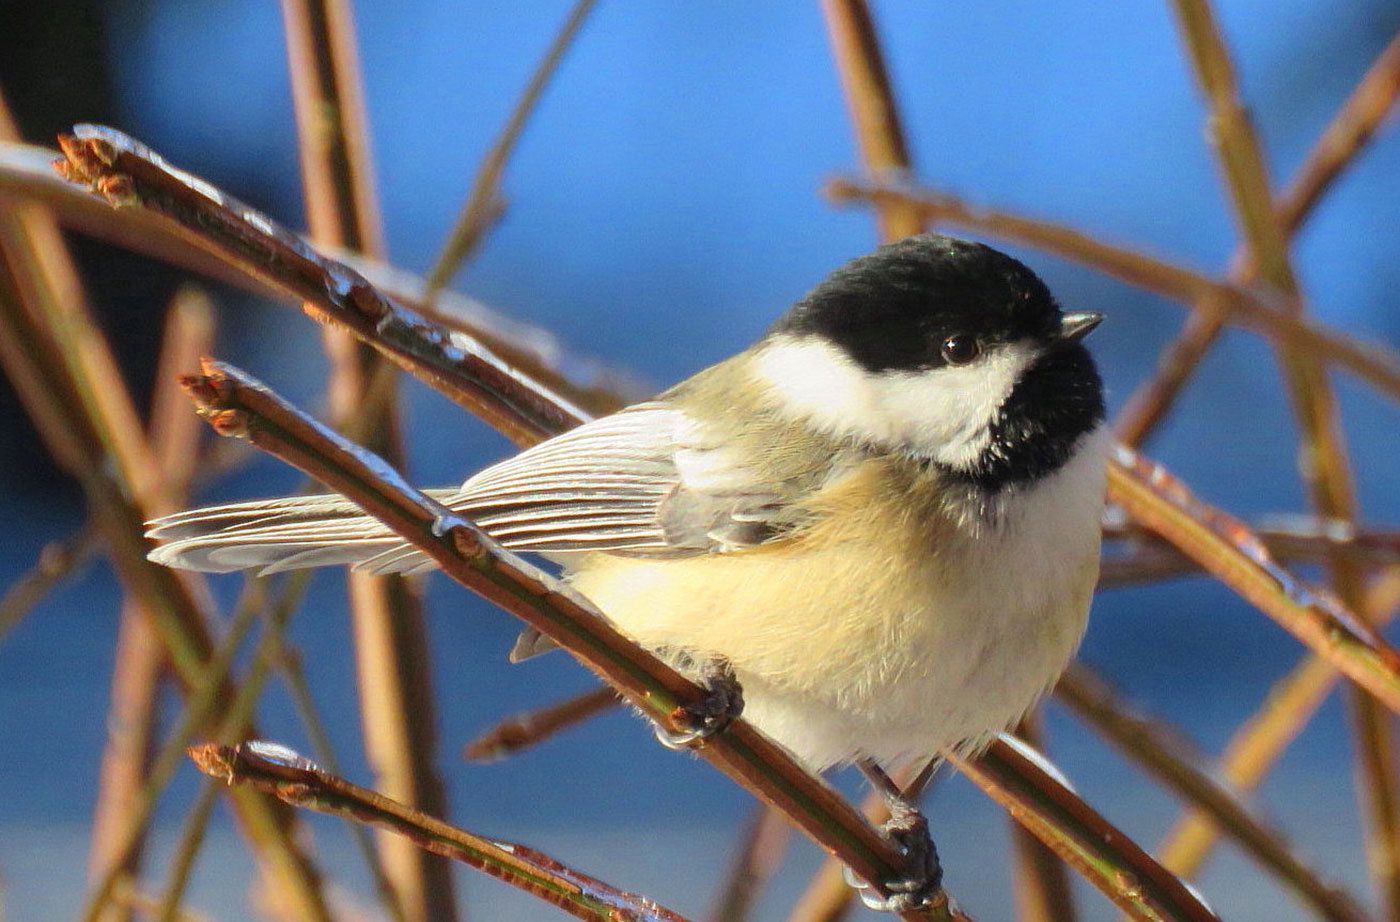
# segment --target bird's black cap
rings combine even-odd
[[[1025,338],[1049,340],[1060,333],[1060,310],[1043,282],[1022,263],[983,244],[935,234],[922,234],[888,244],[837,269],[790,310],[770,329],[770,334],[818,335],[838,345],[867,371],[918,370],[941,365],[940,346],[949,335],[972,334],[984,343],[1014,341]]]
[[[1003,343],[1030,341],[1041,347],[991,421],[988,446],[974,463],[947,470],[949,477],[988,492],[1035,481],[1059,469],[1071,455],[1080,438],[1100,424],[1104,417],[1102,384],[1092,358],[1079,341],[1103,319],[1095,313],[1064,314],[1043,282],[1024,264],[983,244],[927,233],[888,244],[837,269],[775,324],[768,335],[818,336],[832,342],[868,373],[920,372],[948,363],[941,353],[948,337],[972,335],[984,349]]]

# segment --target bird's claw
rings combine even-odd
[[[901,801],[891,803],[891,817],[881,828],[899,847],[907,862],[906,876],[885,882],[882,893],[847,867],[843,867],[843,876],[866,907],[875,911],[901,913],[931,905],[941,897],[942,868],[933,842],[929,834],[927,820],[917,809]]]
[[[675,750],[688,750],[700,748],[710,739],[727,728],[742,712],[744,704],[742,690],[730,666],[726,663],[711,662],[704,667],[700,681],[708,694],[696,704],[679,706],[669,714],[670,728],[659,723],[655,725],[655,736],[663,746]]]

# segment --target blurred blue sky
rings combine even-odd
[[[529,126],[505,175],[508,212],[456,286],[504,312],[548,327],[577,348],[667,385],[740,348],[830,269],[875,244],[873,222],[862,209],[833,210],[817,193],[824,178],[854,169],[855,152],[816,3],[600,1]],[[1225,265],[1237,237],[1203,129],[1203,111],[1166,4],[979,2],[874,5],[920,180],[969,199],[1063,222],[1210,273]],[[658,749],[635,720],[617,715],[501,767],[463,767],[454,750],[497,717],[588,684],[562,657],[506,668],[514,622],[435,581],[430,616],[453,817],[495,835],[559,843],[561,857],[693,913],[703,909],[710,872],[670,876],[645,845],[669,826],[692,823],[697,839],[664,838],[676,859],[716,868],[747,798],[707,768]],[[406,0],[359,4],[357,14],[378,184],[392,261],[420,272],[432,264],[479,162],[569,6],[557,0],[505,5]],[[112,0],[104,5],[121,129],[293,226],[300,226],[299,183],[279,13],[275,2]],[[54,596],[0,647],[0,780],[29,797],[0,796],[0,863],[7,917],[27,922],[73,912],[79,895],[20,873],[37,863],[78,880],[84,858],[82,837],[99,750],[118,595],[102,567]],[[1298,656],[1298,645],[1221,589],[1196,579],[1152,590],[1107,592],[1098,600],[1083,654],[1150,707],[1175,719],[1212,750]],[[1361,73],[1400,26],[1400,4],[1378,0],[1221,0],[1219,9],[1276,181],[1286,179]],[[1250,335],[1227,335],[1151,449],[1211,500],[1245,516],[1303,508],[1292,459],[1290,414],[1270,352]],[[1399,344],[1400,137],[1386,133],[1352,167],[1300,236],[1294,252],[1312,311],[1345,330]],[[1334,703],[1265,790],[1269,807],[1331,875],[1362,886],[1340,709]],[[1103,310],[1110,318],[1093,339],[1116,408],[1144,376],[1183,316],[1181,308],[1053,258],[1012,249],[1044,276],[1067,308]],[[315,329],[293,311],[229,299],[220,351],[287,394],[312,401],[321,367]],[[364,778],[339,577],[323,573],[294,630],[352,776]],[[959,781],[933,798],[934,829],[947,829],[949,885],[980,918],[1006,918],[1010,905],[1001,861],[974,859],[1000,841],[1003,824],[995,810]],[[407,394],[413,478],[432,486],[451,483],[508,451],[503,441],[416,385]],[[1154,842],[1173,812],[1077,726],[1055,717],[1052,749],[1088,796],[1128,830]],[[1395,409],[1338,380],[1368,522],[1400,522]],[[0,584],[27,566],[43,543],[77,527],[78,514],[5,491],[0,512],[13,537],[0,552]],[[1271,919],[1285,903],[1254,870],[1231,858],[1211,866],[1202,888],[1228,919]],[[297,477],[267,461],[211,488],[205,499],[289,490]],[[263,717],[267,735],[302,744],[286,702],[274,697]],[[43,859],[5,845],[20,828],[54,843]],[[236,874],[203,868],[203,895],[235,892]],[[535,918],[530,903],[505,903],[502,918]],[[319,825],[333,855],[347,851],[339,830]],[[1111,918],[1107,903],[1086,895],[1090,918]],[[473,880],[469,898],[496,899],[497,890]],[[580,845],[597,829],[617,848]]]

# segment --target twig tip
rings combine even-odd
[[[201,772],[207,776],[221,780],[231,784],[233,779],[232,748],[212,743],[201,743],[186,748],[186,754]]]

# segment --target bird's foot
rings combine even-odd
[[[929,833],[927,820],[917,808],[900,799],[892,799],[889,805],[892,817],[880,827],[899,847],[906,860],[906,876],[886,882],[883,888],[887,895],[882,894],[873,885],[854,874],[848,867],[843,869],[846,882],[853,888],[864,905],[874,911],[901,913],[933,904],[941,895],[942,868],[933,842]]]
[[[674,750],[696,749],[704,746],[709,739],[726,729],[731,722],[741,714],[744,706],[742,690],[730,665],[723,660],[709,660],[701,666],[699,682],[706,690],[706,696],[698,703],[678,706],[669,716],[670,728],[658,723],[655,727],[657,739],[662,745]]]

